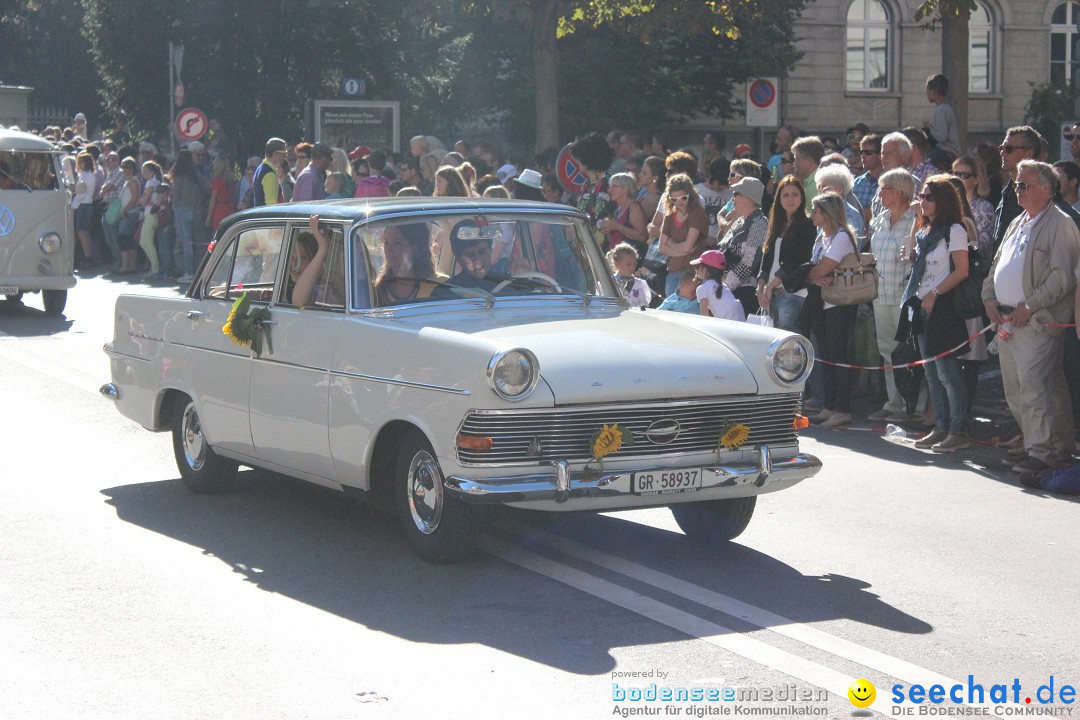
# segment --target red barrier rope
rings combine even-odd
[[[865,370],[890,370],[903,369],[921,366],[933,362],[951,355],[957,351],[973,342],[986,331],[993,327],[991,323],[957,346],[932,357],[908,363],[893,365],[872,366],[844,363],[839,363],[817,358],[815,362],[836,367]],[[1042,327],[1063,328],[1074,328],[1077,324],[1047,323]]]

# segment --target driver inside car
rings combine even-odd
[[[490,276],[492,261],[492,250],[494,237],[498,234],[498,229],[479,224],[472,220],[463,220],[456,224],[451,233],[451,247],[456,263],[460,268],[459,272],[449,279],[449,283],[458,287],[479,289],[490,292],[505,276]]]

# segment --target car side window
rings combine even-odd
[[[243,230],[229,241],[230,245],[221,256],[208,281],[205,292],[206,296],[231,301],[247,291],[251,301],[257,303],[269,303],[273,293],[274,283],[284,232],[284,227],[260,227]]]
[[[291,229],[286,269],[278,297],[279,304],[290,306],[300,306],[310,309],[335,310],[343,311],[345,303],[345,279],[344,234],[341,227],[320,223],[320,231],[329,242],[328,252],[320,267],[317,268],[313,286],[306,290],[306,297],[298,298],[298,284],[300,294],[305,292],[305,283],[301,282],[302,276],[317,256],[318,241],[307,226],[295,226]]]

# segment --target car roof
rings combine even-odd
[[[56,149],[53,143],[30,133],[0,128],[0,150],[17,151],[52,151]]]
[[[390,198],[355,198],[349,199],[283,203],[244,210],[229,217],[227,225],[246,220],[278,218],[287,219],[306,218],[311,215],[319,215],[321,220],[338,220],[353,221],[413,213],[465,213],[472,214],[518,212],[556,212],[584,217],[578,210],[569,206],[543,202],[492,198],[424,197],[394,197]]]

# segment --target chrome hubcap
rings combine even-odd
[[[198,414],[193,403],[185,409],[182,424],[182,438],[185,460],[189,467],[195,470],[201,470],[205,460],[205,445]]]
[[[428,451],[421,451],[415,454],[410,464],[407,481],[408,485],[407,489],[410,514],[416,528],[423,534],[430,535],[436,531],[440,522],[443,509],[443,495],[442,476],[435,458]]]

